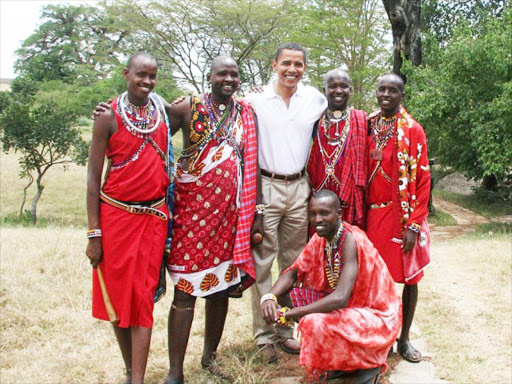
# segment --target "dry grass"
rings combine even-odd
[[[456,240],[434,243],[432,251],[433,260],[420,286],[420,298],[418,309],[417,322],[430,347],[435,354],[434,362],[441,377],[456,383],[499,383],[512,382],[512,253],[510,236],[486,237],[471,236]]]
[[[37,212],[39,221],[38,226],[44,226],[50,224],[60,226],[77,226],[85,228],[87,224],[85,199],[86,195],[86,167],[73,164],[52,166],[43,179],[44,190],[37,207]],[[23,190],[28,180],[18,178],[20,169],[18,163],[19,155],[12,151],[6,155],[3,151],[0,155],[0,218],[7,222],[16,220],[23,194]],[[181,153],[182,145],[182,136],[180,131],[173,137],[173,141],[176,157]],[[24,209],[30,210],[31,202],[36,190],[34,183],[27,192],[27,200]],[[82,128],[84,140],[90,141],[92,133],[90,125]]]
[[[19,227],[1,228],[2,257],[0,271],[2,278],[0,304],[2,313],[0,323],[1,341],[1,357],[0,374],[2,383],[82,383],[86,382],[109,383],[120,382],[123,378],[123,363],[112,330],[108,323],[92,319],[90,313],[91,268],[84,254],[85,242],[83,230],[51,227],[43,228],[25,228]],[[252,347],[251,315],[249,309],[249,294],[241,300],[232,300],[226,327],[226,333],[220,349],[220,360],[227,373],[233,376],[233,383],[262,383],[271,371],[261,360]],[[166,376],[168,368],[167,347],[167,314],[173,295],[169,293],[155,307],[155,322],[147,373],[147,383],[159,383]],[[185,363],[187,383],[219,383],[223,382],[198,368],[202,351],[204,320],[204,301],[199,299]]]
[[[42,228],[4,225],[0,232],[1,253],[0,272],[0,383],[114,383],[123,381],[123,364],[112,330],[108,323],[92,319],[90,314],[91,278],[90,266],[85,256],[85,168],[72,165],[65,173],[61,167],[51,170],[39,207],[39,216],[50,224]],[[434,356],[439,375],[455,383],[512,382],[512,328],[511,236],[491,236],[487,235],[434,243],[432,256],[433,260],[420,287],[420,300],[417,313],[417,322]],[[231,301],[225,332],[219,352],[219,359],[224,371],[233,377],[228,383],[246,384],[267,383],[272,377],[292,370],[297,375],[294,360],[281,359],[278,365],[270,367],[255,353],[252,342],[252,327],[249,294],[242,299]],[[172,286],[170,291],[155,307],[155,323],[146,379],[148,383],[160,383],[167,374],[167,314],[172,298]],[[223,382],[199,369],[203,343],[204,301],[199,299],[185,363],[187,382],[193,384]],[[1,217],[17,213],[23,182],[18,179],[16,154],[1,154],[0,192]]]

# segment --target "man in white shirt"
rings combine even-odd
[[[272,284],[271,268],[276,257],[281,271],[289,267],[299,255],[307,241],[308,222],[307,203],[310,193],[310,187],[304,171],[312,138],[313,126],[327,107],[327,102],[323,94],[314,88],[299,83],[306,69],[306,54],[303,48],[295,43],[286,43],[278,48],[273,63],[273,68],[277,75],[277,81],[269,83],[262,93],[254,93],[247,95],[246,99],[252,103],[258,117],[258,156],[261,173],[261,187],[264,210],[258,208],[254,226],[260,226],[263,220],[263,242],[254,248],[253,252],[256,272],[256,282],[252,289],[253,332],[256,342],[270,362],[278,360],[274,345],[275,341],[288,353],[298,353],[300,348],[297,340],[293,339],[292,328],[277,328],[277,335],[273,325],[266,324],[260,310],[260,302],[262,294],[270,291]]]

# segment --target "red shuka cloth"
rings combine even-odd
[[[347,206],[342,209],[342,220],[361,227],[364,222],[364,190],[367,178],[367,166],[366,145],[367,129],[366,112],[350,108],[350,130],[346,141],[344,150],[334,169],[335,177],[340,181],[340,185],[330,177],[325,180],[326,172],[318,140],[318,135],[314,135],[307,166],[307,170],[313,192],[323,189],[333,190]],[[335,151],[336,147],[330,145],[320,126],[320,118],[318,126],[322,146],[329,156]],[[337,126],[333,124],[329,129],[329,135],[333,136]],[[339,130],[343,130],[344,124],[339,124]]]
[[[426,139],[423,128],[402,108],[397,116],[397,133],[390,139],[382,151],[381,167],[389,180],[379,170],[369,184],[367,188],[367,204],[369,208],[367,214],[367,235],[384,259],[393,278],[397,282],[409,284],[417,284],[423,276],[423,269],[429,260],[430,235],[427,222],[428,210],[428,202],[430,194],[430,175]],[[401,241],[404,231],[413,223],[421,225],[422,229],[414,250],[411,254],[402,254]],[[377,164],[377,160],[369,158],[369,175],[373,172]],[[376,144],[370,135],[368,141],[369,153],[376,148]]]
[[[157,286],[167,232],[167,221],[150,214],[133,214],[101,202],[100,207],[100,226],[102,233],[103,261],[98,265],[101,269],[109,297],[119,319],[118,327],[142,326],[150,329],[153,324],[153,296]],[[165,170],[165,162],[148,141],[136,160],[128,162],[125,166],[118,169],[112,168],[103,187],[103,191],[112,198],[123,201],[143,201],[154,200],[164,196],[169,180]],[[112,107],[116,114],[117,130],[109,139],[106,155],[112,164],[120,164],[129,159],[139,150],[144,140],[129,132],[116,110],[118,99],[113,102]],[[93,270],[93,296],[92,313],[95,318],[109,321],[96,271]],[[160,126],[150,135],[162,151],[166,154],[168,143],[168,130],[163,117]],[[166,205],[159,209],[169,215]]]
[[[384,262],[363,231],[344,222],[345,229],[355,238],[358,255],[358,274],[349,300],[345,308],[326,313],[316,313],[307,315],[300,319],[298,330],[301,335],[301,349],[298,364],[304,365],[310,374],[315,370],[339,370],[348,371],[381,367],[385,368],[388,352],[396,338],[401,326],[401,300]],[[315,234],[308,243],[299,257],[289,269],[296,268],[298,272],[297,283],[302,283],[303,287],[321,291],[331,291],[325,271],[325,239]]]
[[[178,164],[174,224],[174,235],[172,241],[171,252],[167,260],[167,267],[177,289],[194,296],[205,297],[225,290],[238,284],[241,279],[239,269],[245,272],[254,279],[254,266],[250,246],[250,230],[253,220],[256,195],[256,177],[257,157],[256,134],[251,105],[236,100],[233,107],[237,110],[231,127],[233,138],[243,151],[242,158],[238,157],[232,143],[212,136],[198,154],[192,157],[188,170],[183,169],[182,158]],[[208,137],[211,128],[206,108],[198,98],[194,97],[191,102],[192,130],[191,137],[198,142],[204,137]],[[237,177],[239,166],[243,168],[243,173]],[[237,198],[241,204],[237,208]]]

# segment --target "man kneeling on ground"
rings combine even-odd
[[[298,330],[301,336],[301,347],[299,364],[305,366],[310,381],[347,375],[355,376],[358,383],[373,383],[378,373],[386,368],[386,358],[401,327],[401,306],[400,299],[386,265],[363,231],[341,221],[341,209],[339,197],[331,191],[321,190],[312,197],[309,206],[309,220],[316,233],[292,266],[285,270],[269,293],[261,298],[262,315],[267,322],[281,324],[300,318]],[[294,308],[280,307],[275,298],[289,291]]]

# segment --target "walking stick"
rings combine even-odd
[[[98,265],[97,269],[97,273],[104,301],[105,306],[109,319],[110,323],[114,323],[119,321],[119,319],[113,307],[108,294],[104,281],[100,267]]]

